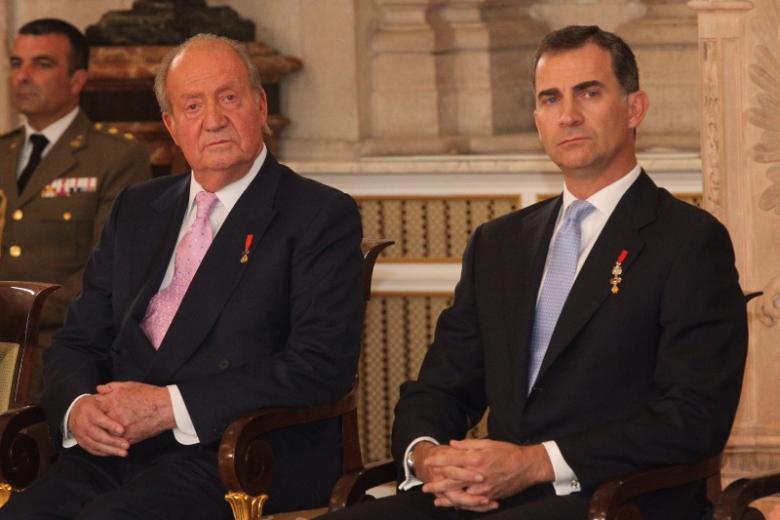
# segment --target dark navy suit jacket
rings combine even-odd
[[[554,440],[579,480],[586,498],[602,481],[651,466],[690,462],[721,451],[728,437],[740,394],[747,343],[746,309],[734,264],[733,249],[726,229],[711,215],[671,196],[643,172],[621,199],[582,266],[564,306],[532,391],[527,391],[530,340],[538,291],[561,198],[545,201],[490,222],[476,230],[464,255],[463,268],[453,306],[441,314],[433,343],[425,359],[418,380],[403,384],[394,426],[393,449],[397,462],[412,439],[427,434],[442,442],[463,437],[489,407],[488,437],[525,445]],[[698,489],[689,488],[654,497],[645,509],[650,518],[694,518]],[[611,293],[612,270],[623,249],[628,252],[618,293]]]

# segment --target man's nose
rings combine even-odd
[[[207,103],[205,118],[204,122],[206,129],[213,130],[220,129],[225,125],[226,119],[222,110],[222,109],[216,101],[212,103]]]
[[[582,114],[575,98],[563,98],[561,105],[561,111],[559,119],[559,124],[563,126],[576,126],[582,122]]]
[[[11,69],[11,76],[14,80],[19,81],[28,81],[30,78],[30,66],[25,64],[21,64],[16,67]]]

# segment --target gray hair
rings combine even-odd
[[[154,91],[162,113],[170,113],[170,101],[167,95],[167,77],[173,60],[191,46],[197,45],[222,43],[234,50],[245,64],[251,87],[260,93],[263,89],[260,74],[257,67],[251,58],[245,46],[239,42],[229,38],[208,33],[201,33],[191,37],[169,52],[162,60],[154,82]]]

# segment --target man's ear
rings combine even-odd
[[[175,144],[178,146],[178,142],[176,134],[175,123],[170,113],[166,111],[162,113],[162,119],[164,124],[170,135]]]
[[[628,104],[629,128],[638,128],[642,122],[649,109],[649,99],[647,95],[644,91],[641,90],[628,94]]]
[[[71,75],[70,82],[70,90],[73,95],[79,95],[85,86],[88,79],[88,73],[86,69],[78,69]]]

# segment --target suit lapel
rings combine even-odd
[[[36,169],[25,187],[24,192],[19,195],[18,204],[21,206],[38,197],[44,186],[73,168],[77,163],[74,153],[87,145],[87,133],[91,123],[80,110],[75,119],[58,140],[52,144],[52,148]]]
[[[529,359],[528,355],[538,290],[544,267],[551,235],[561,203],[561,198],[556,199],[520,221],[522,226],[503,241],[499,266],[505,271],[501,279],[506,281],[502,294],[502,308],[505,314],[504,320],[507,330],[508,350],[510,354],[510,365],[517,376],[514,380],[513,393],[522,410],[525,402]]]
[[[281,172],[274,158],[269,154],[261,170],[239,199],[216,235],[186,293],[156,356],[147,378],[151,383],[169,381],[173,374],[200,346],[224,309],[225,304],[248,267],[252,262],[256,249],[275,214],[273,203]],[[254,235],[247,264],[240,262],[248,234]]]
[[[10,209],[18,207],[17,180],[16,174],[20,155],[24,144],[25,134],[23,130],[19,130],[16,134],[9,142],[4,145],[4,149],[0,150],[0,189],[5,193],[8,203],[8,208]]]
[[[640,229],[655,219],[657,206],[657,188],[647,175],[643,172],[621,199],[606,224],[574,282],[563,308],[541,366],[537,380],[541,380],[547,370],[561,353],[574,339],[608,297],[612,297],[610,282],[612,269],[622,250],[626,250],[629,254],[623,264],[624,278],[630,279],[631,266],[641,254],[644,244],[639,233]]]

